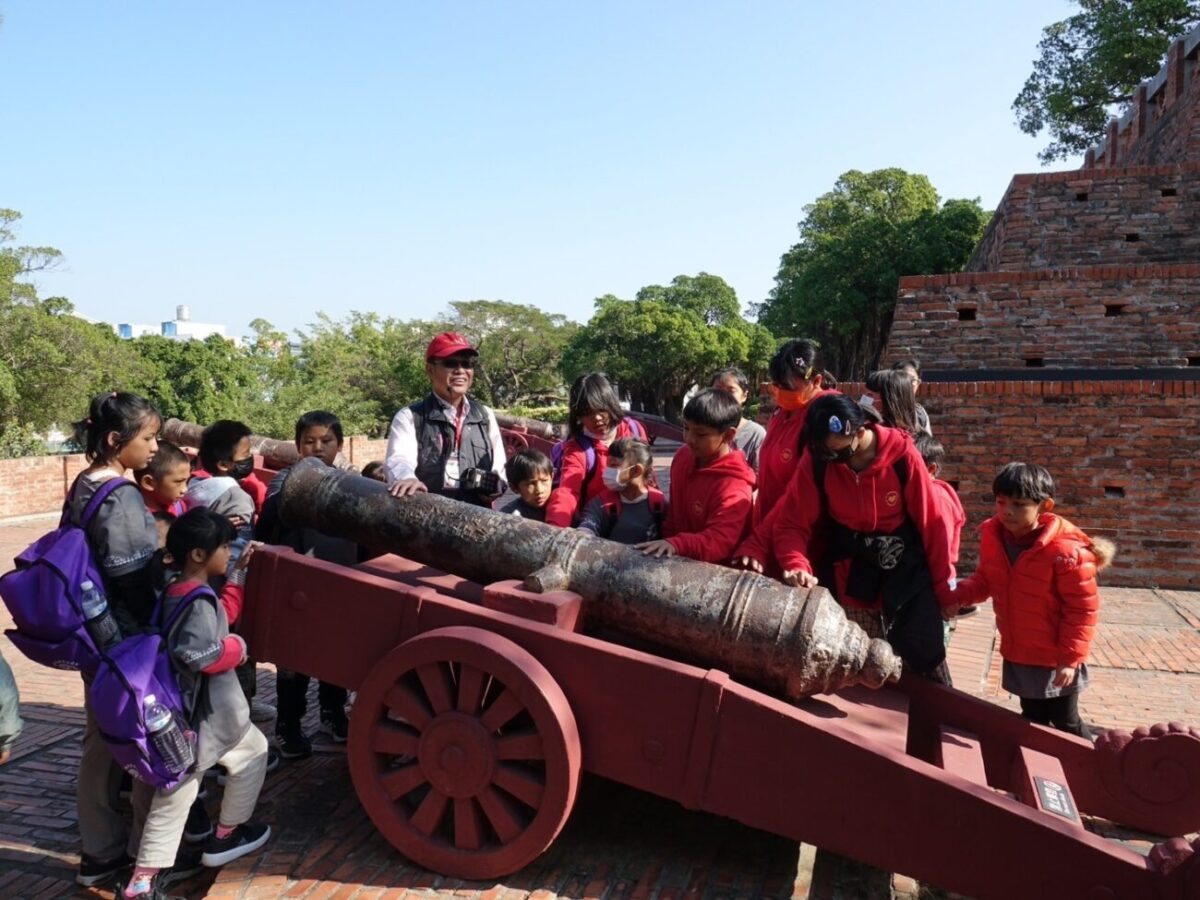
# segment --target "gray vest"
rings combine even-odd
[[[415,476],[432,492],[442,492],[445,487],[445,464],[453,450],[455,438],[455,414],[446,409],[432,392],[427,398],[409,407],[412,414],[417,443],[417,461]],[[493,451],[489,437],[487,407],[476,401],[469,401],[469,411],[463,427],[459,449],[460,473],[472,468],[491,470],[493,463]]]

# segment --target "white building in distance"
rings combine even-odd
[[[114,327],[120,338],[129,339],[151,335],[158,335],[179,340],[202,340],[214,334],[227,338],[226,325],[195,322],[190,319],[190,307],[184,303],[176,306],[176,316],[174,320],[162,322],[160,326],[131,323],[121,323]]]

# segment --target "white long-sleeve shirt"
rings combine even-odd
[[[418,458],[418,441],[411,409],[405,406],[396,413],[389,428],[385,465],[388,483],[416,477],[416,469]],[[506,455],[502,436],[495,415],[489,407],[482,406],[487,419],[487,432],[492,451],[492,469],[500,477],[501,485],[505,484]],[[446,459],[444,489],[453,489],[459,486],[460,466],[458,447]],[[462,410],[457,409],[435,394],[433,395],[452,416],[460,416],[465,419],[470,410],[469,401],[464,397]]]

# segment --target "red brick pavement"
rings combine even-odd
[[[342,748],[318,739],[312,759],[285,765],[268,777],[257,813],[274,828],[274,837],[262,853],[193,879],[176,889],[193,898],[408,898],[439,896],[496,900],[575,898],[807,897],[812,854],[787,841],[719,817],[689,812],[672,803],[601,779],[585,777],[572,819],[549,852],[525,869],[497,883],[472,883],[443,878],[412,866],[379,837],[359,806],[346,770]],[[105,891],[78,890],[71,881],[79,859],[73,786],[82,726],[82,688],[77,676],[33,666],[1,638],[0,648],[17,673],[26,725],[12,762],[0,769],[0,898],[111,897]],[[1081,703],[1085,716],[1102,727],[1128,727],[1172,719],[1200,724],[1200,593],[1112,589],[1106,590],[1092,686]],[[951,667],[958,688],[1015,708],[999,687],[999,657],[994,648],[994,623],[987,605],[976,616],[958,621],[951,645]],[[8,559],[52,524],[51,518],[0,526],[0,559]],[[260,695],[274,699],[274,671],[260,668]],[[837,877],[872,882],[872,876],[850,867]],[[841,881],[842,896],[866,896],[867,888],[857,889]],[[916,889],[898,876],[892,887],[899,895]],[[10,623],[0,607],[0,627]]]

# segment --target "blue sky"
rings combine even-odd
[[[1041,29],[1075,8],[1057,0],[820,3],[795,2],[305,2],[118,3],[0,0],[0,84],[5,85],[5,135],[0,153],[0,205],[23,212],[20,241],[63,249],[67,264],[38,282],[42,294],[69,296],[81,313],[109,321],[159,322],[188,302],[195,320],[226,323],[236,335],[257,315],[287,329],[303,328],[321,310],[335,317],[363,309],[403,318],[432,317],[453,300],[485,298],[527,303],[586,322],[597,295],[632,297],[639,287],[702,271],[724,276],[746,305],[764,298],[806,204],[831,188],[842,171],[896,166],[928,175],[943,197],[977,197],[991,209],[1015,172],[1037,171],[1039,142],[1018,132],[1009,106],[1030,70]]]

